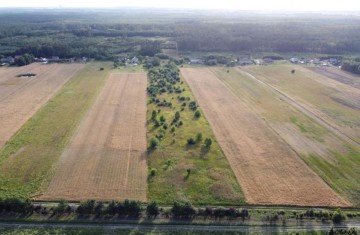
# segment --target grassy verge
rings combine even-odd
[[[91,63],[66,83],[56,95],[30,119],[23,126],[8,142],[0,151],[0,198],[15,197],[20,197],[24,198],[29,197],[38,191],[43,183],[48,179],[52,172],[53,165],[59,158],[64,148],[68,142],[81,119],[94,101],[96,97],[103,85],[107,76],[110,66],[106,64],[101,64]],[[106,67],[105,71],[100,71],[99,67]]]
[[[148,161],[150,170],[148,192],[149,199],[164,204],[169,204],[177,200],[188,201],[198,205],[235,205],[244,204],[244,196],[227,160],[215,139],[214,135],[207,121],[201,112],[199,107],[195,106],[201,115],[198,119],[194,116],[196,111],[190,109],[190,104],[195,100],[188,86],[182,78],[173,87],[178,89],[170,93],[168,88],[163,92],[158,92],[155,97],[149,96],[147,119],[148,140],[154,139],[159,143],[155,150],[149,150]],[[204,147],[204,141],[207,137],[213,140],[210,148]],[[195,143],[189,145],[186,141],[191,138],[195,139]],[[178,121],[173,122],[177,111],[179,115]],[[201,140],[196,141],[199,132],[202,136]],[[156,122],[152,117],[154,111],[156,114]],[[173,86],[167,86],[169,89]]]

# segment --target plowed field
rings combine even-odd
[[[188,68],[181,71],[187,81],[213,129],[218,141],[227,157],[236,176],[245,194],[247,202],[253,204],[271,204],[319,206],[344,206],[349,204],[341,198],[316,174],[303,162],[300,158],[278,135],[242,101],[238,98],[208,69],[196,69]]]
[[[55,174],[49,185],[48,189],[39,199],[52,200],[56,199],[77,200],[93,199],[110,200],[116,200],[133,199],[146,201],[146,194],[147,186],[146,179],[147,175],[146,150],[146,74],[112,74],[94,105],[80,125],[77,132],[71,142],[62,155]]]

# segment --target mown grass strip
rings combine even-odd
[[[182,78],[175,82],[171,79],[162,79],[178,72],[177,68],[171,67],[171,69],[160,74],[157,79],[149,79],[149,98],[147,118],[148,141],[154,140],[155,149],[148,152],[149,175],[148,186],[148,194],[149,200],[154,200],[162,204],[170,204],[176,201],[188,201],[197,205],[237,205],[245,203],[244,196],[227,160],[216,140],[210,126],[197,103],[189,87]],[[204,142],[209,137],[212,141],[211,147],[207,149]],[[195,141],[191,144],[187,144],[190,137]],[[200,117],[196,117],[195,112],[200,111]],[[200,132],[202,137],[198,140]]]
[[[41,186],[50,176],[54,165],[57,161],[66,145],[72,136],[76,128],[86,112],[90,108],[106,80],[110,66],[110,64],[105,64],[91,63],[66,83],[56,95],[30,119],[23,126],[8,142],[0,151],[0,198],[15,197],[26,198],[32,196],[39,190]],[[98,70],[101,67],[106,67],[105,71]]]

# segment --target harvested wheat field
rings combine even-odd
[[[0,124],[1,128],[0,137],[0,147],[4,145],[28,119],[34,115],[39,108],[45,104],[73,75],[85,66],[82,64],[55,64],[47,65],[35,63],[30,65],[17,68],[7,68],[0,70]],[[23,73],[33,73],[37,75],[33,77],[15,77],[18,75]]]
[[[190,86],[199,104],[213,129],[218,141],[227,157],[236,176],[244,192],[247,202],[251,204],[272,204],[314,206],[346,206],[350,204],[340,197],[316,174],[301,160],[297,154],[242,101],[237,97],[208,69],[199,69],[188,68],[180,70]]]
[[[147,80],[145,74],[139,73],[135,74],[111,74],[102,92],[89,112],[80,125],[71,142],[62,155],[54,176],[47,190],[39,199],[46,200],[54,200],[58,199],[75,200],[95,199],[108,200],[117,200],[132,199],[146,201],[147,179],[146,146],[146,88]]]

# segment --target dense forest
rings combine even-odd
[[[360,16],[339,16],[307,14],[289,15],[269,15],[244,12],[216,12],[188,11],[184,12],[167,10],[149,11],[143,10],[120,9],[116,10],[100,11],[90,10],[84,11],[72,10],[2,10],[0,17],[0,57],[22,55],[27,53],[37,57],[43,57],[58,56],[62,58],[77,57],[87,57],[102,60],[112,59],[123,53],[135,53],[145,55],[153,55],[163,48],[177,49],[181,51],[218,52],[260,52],[295,53],[348,54],[360,53]]]

